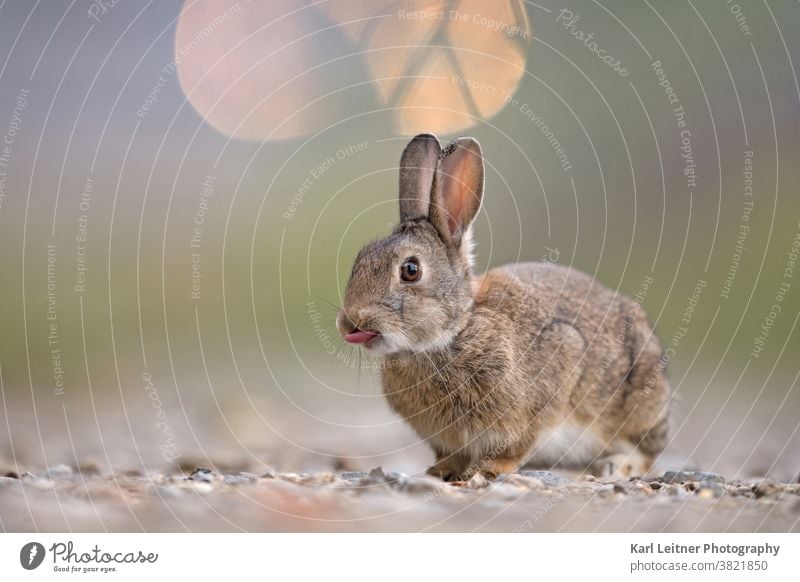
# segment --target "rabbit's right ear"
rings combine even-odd
[[[457,247],[470,247],[470,227],[481,207],[484,188],[484,161],[478,141],[470,137],[462,137],[456,139],[446,147],[440,160],[429,215],[430,220],[437,229],[444,240]]]
[[[433,134],[420,134],[413,138],[403,152],[400,163],[399,192],[400,221],[428,216],[432,186],[441,150],[438,139]]]

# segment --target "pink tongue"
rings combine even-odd
[[[378,335],[376,332],[361,330],[356,330],[345,335],[344,338],[348,343],[359,344],[365,344],[374,338]]]

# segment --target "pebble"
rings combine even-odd
[[[713,481],[724,484],[725,480],[723,476],[715,473],[698,471],[666,471],[661,480],[666,483],[694,483],[704,481]]]
[[[300,480],[301,483],[309,485],[328,485],[338,481],[339,477],[335,474],[330,472],[322,472],[302,476]]]
[[[434,492],[439,493],[449,490],[449,486],[440,480],[434,477],[425,475],[423,476],[410,478],[406,480],[400,486],[400,490],[410,493],[429,493]]]
[[[345,471],[340,474],[342,479],[347,480],[352,480],[361,479],[368,476],[368,473],[361,471]]]
[[[753,486],[752,490],[756,497],[759,498],[776,495],[782,492],[784,487],[783,485],[778,483],[771,479],[764,479]]]
[[[440,504],[455,501],[471,502],[477,499],[486,507],[503,507],[517,500],[521,503],[571,498],[577,503],[585,503],[579,499],[592,499],[591,503],[628,503],[648,497],[655,503],[676,505],[689,499],[711,501],[726,497],[724,504],[751,503],[747,498],[754,497],[764,504],[784,504],[793,511],[800,512],[800,484],[784,484],[771,479],[726,481],[720,474],[698,471],[668,471],[658,478],[635,478],[613,482],[603,482],[590,475],[559,474],[548,471],[525,470],[517,473],[500,475],[492,483],[479,471],[463,482],[447,483],[426,474],[409,475],[376,467],[369,471],[348,471],[304,473],[278,473],[270,468],[259,475],[242,471],[222,474],[203,466],[192,467],[189,474],[153,474],[149,476],[118,473],[114,475],[81,475],[87,482],[86,488],[76,487],[76,473],[67,464],[57,464],[41,472],[39,476],[28,473],[0,478],[0,487],[6,492],[11,488],[2,486],[16,482],[44,491],[54,489],[77,497],[106,498],[115,503],[118,498],[140,500],[155,496],[188,498],[190,494],[215,495],[231,491],[231,487],[249,486],[259,494],[272,494],[275,487],[295,503],[318,503],[321,499],[333,501],[339,496],[369,504],[391,495],[417,496],[415,502],[422,500]]]
[[[255,479],[250,479],[246,477],[239,475],[224,475],[224,482],[229,485],[238,485],[247,484],[251,483],[255,481]]]
[[[288,472],[290,473],[276,473],[276,478],[286,481],[295,482],[299,482],[302,477],[300,474],[294,473]]]
[[[546,485],[548,486],[559,485],[563,485],[571,481],[564,477],[555,474],[549,471],[539,470],[523,470],[517,474],[527,477],[533,477],[538,479]]]
[[[368,478],[373,481],[386,481],[386,476],[381,466],[370,470],[368,474]]]
[[[489,482],[479,470],[466,482],[466,487],[472,489],[480,489],[485,488],[489,486]]]
[[[190,480],[199,481],[208,483],[213,481],[215,479],[215,475],[211,469],[204,467],[198,467],[192,472],[188,478]]]

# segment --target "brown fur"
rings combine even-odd
[[[337,324],[344,335],[357,328],[375,330],[382,334],[366,347],[383,357],[382,378],[388,402],[433,448],[437,463],[428,471],[445,479],[465,479],[478,470],[490,476],[512,472],[538,451],[545,451],[549,440],[559,440],[553,429],[579,431],[593,443],[577,462],[585,469],[614,474],[645,472],[666,443],[670,389],[663,372],[661,349],[639,305],[576,270],[547,263],[520,263],[493,269],[478,278],[471,274],[469,227],[479,209],[483,191],[483,163],[476,140],[458,139],[439,155],[438,167],[422,167],[423,177],[415,180],[414,168],[437,158],[438,140],[428,135],[413,139],[403,156],[416,166],[401,165],[401,223],[389,237],[366,246],[357,257]],[[399,279],[399,265],[412,255],[421,263],[422,279],[412,285]],[[429,182],[428,175],[434,175],[431,192],[419,192]]]

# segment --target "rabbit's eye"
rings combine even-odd
[[[417,259],[415,258],[406,259],[401,266],[400,271],[401,279],[406,282],[415,282],[419,280],[421,276],[421,268]]]

